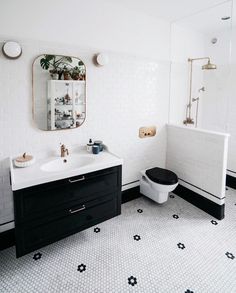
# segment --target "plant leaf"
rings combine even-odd
[[[64,56],[63,59],[63,60],[68,62],[71,63],[72,62],[72,58],[68,56]]]
[[[40,61],[40,64],[43,69],[48,70],[50,65],[50,63],[48,59],[44,58],[43,57]]]
[[[49,62],[50,61],[55,58],[55,55],[43,55],[45,56],[45,60],[46,58]]]

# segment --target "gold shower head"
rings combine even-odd
[[[216,65],[211,63],[210,60],[211,59],[209,59],[207,64],[206,64],[202,66],[202,70],[212,70],[217,69],[217,66]]]

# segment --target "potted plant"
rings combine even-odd
[[[74,66],[76,67],[72,68],[71,72],[70,75],[71,73],[71,78],[74,80],[79,80],[80,74],[80,70],[78,66]]]
[[[55,69],[50,69],[52,70],[49,70],[50,75],[53,80],[57,80],[61,78],[59,78],[60,76],[59,72],[60,73],[59,71]]]
[[[67,66],[64,66],[63,68],[63,72],[64,80],[70,80],[71,78],[70,71]]]
[[[71,76],[72,79],[75,80],[84,80],[85,78],[85,68],[84,63],[80,60],[78,63],[78,65],[72,68],[70,72]]]
[[[50,76],[51,74],[52,79],[61,79],[63,72],[65,66],[72,62],[72,58],[68,56],[49,55],[45,55],[43,56],[45,57],[41,58],[40,63],[41,67],[45,70],[49,70]]]
[[[79,77],[80,80],[85,80],[85,74],[86,70],[85,72],[85,67],[84,63],[80,60],[78,63],[79,68],[80,72]]]

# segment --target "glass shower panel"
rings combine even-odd
[[[226,132],[228,123],[227,121],[229,106],[230,95],[229,90],[232,81],[230,77],[232,56],[231,55],[232,31],[232,1],[229,1],[213,7],[196,14],[184,18],[172,24],[171,80],[170,93],[170,122],[185,125],[193,127],[199,127],[211,130]],[[209,62],[216,65],[216,67],[209,66]],[[204,70],[201,70],[205,64]]]

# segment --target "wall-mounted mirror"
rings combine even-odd
[[[51,131],[54,130],[70,129],[78,127],[85,121],[86,115],[86,69],[84,63],[79,59],[71,56],[53,55],[45,54],[37,57],[33,63],[33,118],[39,129]]]

